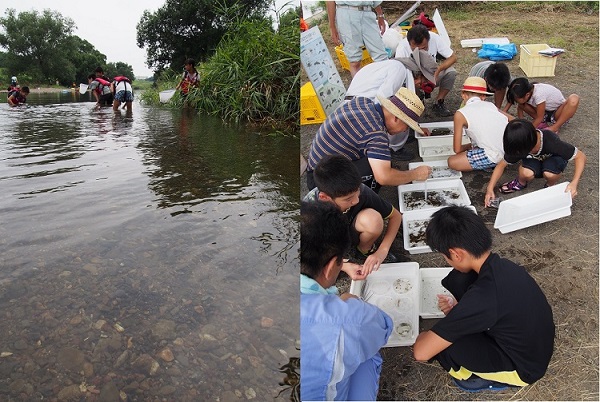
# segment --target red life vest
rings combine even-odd
[[[117,76],[113,78],[113,81],[120,82],[124,81],[130,84],[131,84],[131,80],[125,76]]]
[[[104,86],[110,85],[110,82],[102,78],[101,78],[98,77],[94,79]]]
[[[110,82],[102,78],[97,77],[91,82],[96,81],[100,84],[93,90],[99,95],[103,95],[103,88],[106,86],[110,87]]]
[[[190,74],[186,70],[183,75],[183,80],[180,87],[183,94],[187,94],[193,85],[194,87],[198,81],[199,77],[199,72],[195,69],[194,68],[194,72]]]

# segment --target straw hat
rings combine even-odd
[[[466,79],[461,90],[462,91],[470,92],[487,95],[493,95],[493,93],[487,92],[487,85],[484,79],[479,77],[471,76]]]
[[[417,95],[405,87],[401,87],[396,93],[396,94],[388,98],[385,98],[379,95],[377,97],[381,105],[394,115],[404,122],[417,133],[423,134],[422,129],[418,126],[418,121],[424,110],[424,105]]]
[[[426,51],[421,49],[415,48],[412,53],[410,57],[403,57],[394,59],[403,63],[406,67],[412,71],[419,71],[431,82],[435,84],[436,82],[434,75],[438,67],[437,63],[433,57]]]

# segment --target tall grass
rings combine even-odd
[[[218,115],[227,120],[259,122],[269,124],[279,122],[297,122],[299,114],[299,30],[291,27],[282,27],[278,32],[274,32],[270,25],[270,21],[243,21],[234,31],[230,31],[221,41],[213,57],[202,68],[199,88],[189,94],[186,101],[197,108],[201,112]]]
[[[205,63],[198,67],[200,74],[199,87],[191,90],[185,99],[177,95],[170,102],[170,106],[181,107],[185,104],[189,107],[194,107],[201,113],[219,116],[225,120],[244,121],[280,128],[297,125],[299,120],[299,24],[280,28],[274,32],[269,19],[262,21],[242,21],[221,40],[214,55]],[[164,72],[157,82],[157,87],[147,91],[142,95],[142,100],[148,103],[158,103],[158,91],[174,87],[181,77],[171,72]]]

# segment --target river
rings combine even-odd
[[[72,93],[30,94],[26,107],[10,108],[5,104],[0,106],[0,323],[0,400],[70,399],[149,401],[270,400],[279,393],[284,374],[278,369],[298,354],[298,275],[299,139],[295,136],[272,135],[187,111],[134,104],[132,116],[105,108],[96,111],[88,96]]]

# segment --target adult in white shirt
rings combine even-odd
[[[424,50],[435,59],[442,58],[443,60],[438,66],[434,75],[436,84],[438,88],[438,92],[433,109],[436,114],[444,117],[451,116],[453,113],[447,109],[444,103],[445,98],[449,92],[453,89],[457,73],[453,66],[457,60],[456,55],[450,47],[442,40],[438,34],[431,32],[422,24],[414,25],[407,33],[407,36],[401,41],[396,50],[396,57],[409,57],[413,50],[417,48]],[[445,72],[442,77],[442,72]]]

